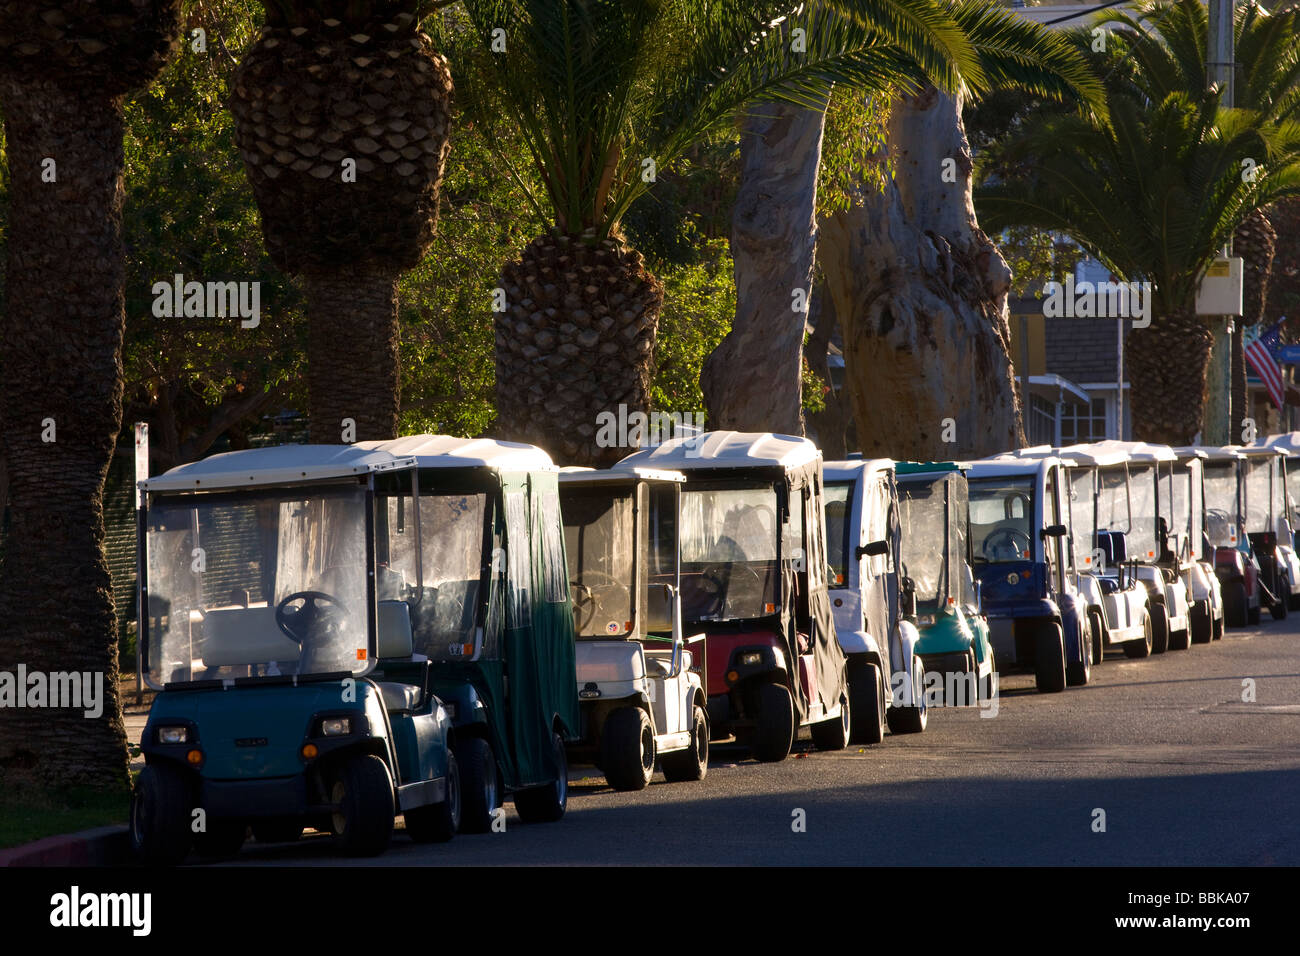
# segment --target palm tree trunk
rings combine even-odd
[[[854,207],[836,212],[821,222],[818,255],[844,336],[845,372],[861,452],[868,456],[883,455],[924,460],[978,457],[1021,445],[1021,416],[1012,378],[1007,307],[1011,270],[976,222],[971,194],[971,159],[961,119],[961,101],[931,88],[916,96],[898,97],[892,105],[888,129],[889,148],[895,160],[895,174],[883,191],[864,187]]]
[[[776,432],[797,435],[804,434],[801,391],[803,347],[817,233],[815,217],[816,190],[825,112],[786,104],[761,103],[750,109],[741,138],[742,177],[733,213],[731,243],[738,305],[732,329],[705,361],[701,378],[710,428]]]
[[[122,99],[69,92],[43,79],[0,76],[11,182],[8,241],[8,309],[3,321],[4,377],[0,387],[0,440],[8,466],[11,522],[0,583],[0,670],[12,673],[20,662],[31,672],[89,672],[102,680],[102,716],[87,720],[83,709],[6,710],[0,724],[0,772],[58,786],[124,787],[128,782],[124,730],[118,691],[118,653],[113,598],[104,548],[103,485],[120,428],[124,297]],[[54,158],[56,182],[42,180],[45,158]]]
[[[385,273],[337,271],[325,274],[312,273],[305,276],[307,313],[309,317],[308,378],[310,435],[314,444],[397,438],[399,402],[398,309],[396,277]],[[349,433],[346,421],[351,420],[356,427]]]
[[[1158,310],[1148,328],[1131,330],[1126,342],[1128,371],[1132,392],[1132,432],[1135,440],[1174,445],[1190,445],[1201,427],[1204,412],[1206,382],[1212,334],[1206,323],[1187,306],[1179,308]]]

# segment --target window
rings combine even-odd
[[[1107,437],[1107,399],[1102,398],[1092,398],[1088,406],[1067,404],[1062,407],[1061,418],[1061,444],[1085,443],[1102,440]]]

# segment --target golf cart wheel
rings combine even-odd
[[[1094,607],[1088,612],[1092,627],[1092,663],[1094,667],[1103,663],[1106,638],[1104,617],[1099,609]]]
[[[1235,581],[1223,586],[1222,591],[1224,610],[1223,623],[1225,628],[1229,627],[1238,628],[1247,626],[1249,619],[1249,614],[1247,606],[1247,595],[1244,581]]]
[[[1271,616],[1275,620],[1282,620],[1286,618],[1291,601],[1291,590],[1288,582],[1282,586],[1278,601],[1269,608]]]
[[[818,750],[831,751],[843,750],[847,747],[851,733],[851,710],[847,692],[840,697],[840,714],[835,718],[812,724],[811,734],[814,745]]]
[[[914,656],[912,671],[912,688],[911,701],[909,705],[889,708],[887,712],[887,721],[890,732],[896,735],[919,733],[923,732],[928,724],[928,710],[926,701],[922,666],[919,658]]]
[[[1205,599],[1197,602],[1191,609],[1190,614],[1189,632],[1192,645],[1209,643],[1213,638],[1215,628],[1209,600]]]
[[[1152,608],[1151,616],[1152,626],[1151,654],[1160,654],[1168,651],[1170,642],[1169,619],[1167,608],[1162,604],[1154,604]]]
[[[852,711],[857,719],[852,722],[850,739],[853,743],[868,744],[877,744],[883,741],[886,726],[885,699],[879,667],[873,662],[851,662],[848,674],[848,688]]]
[[[777,683],[765,683],[758,688],[757,697],[758,710],[752,743],[753,757],[762,762],[777,762],[783,760],[790,752],[793,744],[795,728],[793,704],[790,692],[785,685]]]
[[[448,752],[445,794],[444,800],[438,803],[425,805],[405,812],[404,816],[407,833],[416,843],[449,842],[456,834],[460,826],[462,785],[457,761],[454,752]]]
[[[262,844],[295,842],[299,840],[304,826],[302,819],[291,817],[262,819],[251,824],[252,835],[257,842]]]
[[[563,740],[559,734],[552,733],[552,744],[558,771],[558,777],[549,784],[517,791],[513,797],[521,821],[525,823],[554,822],[562,818],[567,807],[568,773],[567,757]]]
[[[210,860],[223,860],[232,858],[238,854],[246,839],[248,827],[244,820],[216,819],[209,817],[206,822],[206,830],[194,834],[194,850],[197,855]]]
[[[996,697],[997,665],[994,653],[990,646],[989,669],[989,674],[978,682],[979,686],[979,699],[983,701],[991,701]]]
[[[393,787],[386,764],[379,757],[369,754],[359,754],[348,759],[335,777],[330,792],[331,802],[337,805],[332,817],[333,829],[343,850],[353,856],[372,856],[385,852],[391,840],[395,820]]]
[[[501,805],[499,778],[494,754],[489,743],[481,738],[469,738],[455,748],[461,781],[462,798],[460,832],[467,833],[484,833],[490,830],[494,814]]]
[[[1054,622],[1040,626],[1036,635],[1035,650],[1036,688],[1041,693],[1052,693],[1064,691],[1066,684],[1066,673],[1063,632],[1060,625]]]
[[[1168,647],[1169,650],[1185,650],[1189,648],[1191,643],[1191,633],[1190,614],[1191,610],[1189,607],[1189,623],[1187,627],[1180,631],[1171,632]]]
[[[132,852],[145,863],[153,865],[174,865],[180,863],[188,853],[192,844],[191,817],[192,804],[190,783],[183,771],[166,764],[148,764],[141,772],[131,797],[129,835]]]
[[[1289,591],[1289,604],[1288,606],[1290,611],[1300,611],[1300,592],[1293,591]]]
[[[1085,616],[1080,622],[1081,631],[1079,643],[1083,658],[1081,662],[1068,662],[1067,667],[1067,686],[1084,686],[1090,681],[1093,649],[1092,622],[1091,616]]]
[[[1129,640],[1123,644],[1124,653],[1128,658],[1139,659],[1149,657],[1152,650],[1152,628],[1150,614],[1145,607],[1142,613],[1143,639],[1139,641]]]
[[[691,742],[688,748],[663,755],[660,759],[661,768],[667,781],[672,782],[698,781],[705,777],[708,767],[709,741],[709,727],[706,709],[696,703],[694,710],[691,734]]]
[[[626,706],[613,711],[606,717],[601,738],[601,768],[610,786],[619,791],[637,791],[645,788],[653,776],[656,754],[653,725],[646,711],[638,706]]]

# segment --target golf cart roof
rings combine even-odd
[[[1193,459],[1205,460],[1209,457],[1205,449],[1197,446],[1178,446],[1173,449],[1178,456],[1180,462],[1184,462]]]
[[[1300,455],[1300,432],[1294,431],[1268,436],[1256,443],[1283,449],[1290,456]]]
[[[1044,455],[1040,457],[1018,457],[1014,454],[1005,454],[972,461],[968,473],[968,480],[1029,475],[1037,475],[1055,463],[1065,467],[1073,467],[1075,462],[1052,455]]]
[[[222,453],[173,468],[161,475],[140,482],[147,492],[189,491],[317,481],[410,467],[416,463],[411,456],[400,457],[389,452],[355,445],[298,445],[294,444]]]
[[[1142,442],[1135,442],[1107,439],[1074,447],[1098,454],[1119,454],[1125,456],[1130,462],[1153,462],[1176,461],[1178,457],[1174,449],[1167,445]]]
[[[896,461],[894,463],[896,475],[901,479],[909,477],[927,476],[951,473],[963,473],[969,470],[971,466],[968,462],[946,461]]]
[[[895,467],[895,462],[889,458],[867,459],[858,459],[823,462],[823,482],[843,482],[856,480],[860,475],[873,474],[883,471],[893,471]]]
[[[615,469],[596,469],[584,466],[567,466],[560,468],[559,481],[562,486],[588,486],[602,484],[629,484],[637,480],[658,481],[676,483],[684,483],[687,477],[681,472],[638,467]]]
[[[1206,460],[1213,461],[1243,460],[1245,456],[1239,446],[1195,446],[1201,451],[1205,453]]]
[[[420,468],[451,468],[484,467],[502,471],[523,471],[554,470],[552,459],[545,451],[533,445],[482,438],[470,439],[450,436],[422,434],[378,441],[359,442],[355,447],[386,452],[398,457],[414,457]]]
[[[1057,452],[1060,457],[1078,464],[1099,467],[1112,467],[1130,461],[1130,456],[1126,450],[1113,447],[1105,447],[1104,443],[1083,443],[1061,447]]]
[[[792,469],[811,464],[820,459],[820,451],[814,443],[803,437],[768,433],[725,431],[709,431],[697,436],[671,439],[657,446],[637,451],[623,459],[614,466],[615,470],[642,467],[667,470],[686,471],[702,469],[747,468],[764,467]]]
[[[1243,446],[1239,449],[1244,456],[1248,458],[1264,458],[1283,457],[1288,454],[1286,449],[1278,446],[1268,445],[1253,445],[1251,446]]]

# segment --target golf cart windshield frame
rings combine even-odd
[[[172,556],[187,564],[192,575],[208,572],[208,550],[194,543],[199,511],[234,505],[329,499],[349,501],[360,508],[363,537],[362,545],[366,570],[375,568],[374,529],[374,478],[367,475],[289,485],[273,485],[206,491],[148,492],[138,513],[138,538],[141,548],[137,602],[142,677],[151,689],[218,687],[254,683],[275,683],[328,680],[369,675],[375,665],[377,617],[374,574],[364,573],[364,616],[350,609],[353,622],[364,618],[365,645],[360,667],[340,668],[300,674],[280,674],[277,660],[204,666],[205,677],[175,680],[162,679],[162,662],[153,659],[163,653],[161,631],[155,637],[150,604],[159,599],[167,601],[168,631],[172,626],[170,607],[177,594],[154,594],[151,581],[162,574],[151,575],[151,558],[162,545],[161,534],[183,530],[190,535],[189,546]],[[274,618],[275,607],[269,596],[264,602],[232,603],[230,608],[197,608],[205,625],[214,611],[247,611],[257,607],[263,637],[274,627],[284,644],[288,662],[291,638],[280,632]],[[192,513],[184,528],[151,529],[151,522],[172,510]],[[249,626],[230,617],[229,634],[244,634]],[[189,641],[190,665],[183,670],[192,670],[196,651],[191,634]],[[186,626],[191,625],[194,608],[186,608]],[[157,615],[160,629],[164,614]]]
[[[906,525],[902,528],[900,554],[902,572],[913,582],[918,612],[936,613],[946,607],[954,589],[950,574],[953,522],[950,480],[950,474],[928,474],[914,476],[898,476],[896,480],[899,502],[901,525],[913,507],[933,507],[933,497],[941,496],[943,537],[940,551],[926,555],[937,559],[938,568],[926,568],[920,577],[914,560],[922,555],[915,549],[926,546],[918,542],[918,535]],[[924,488],[930,493],[922,496],[909,493]],[[931,577],[937,578],[931,587],[929,582]]]
[[[968,475],[968,505],[972,513],[970,540],[971,561],[973,566],[986,566],[991,564],[1020,563],[1027,561],[1038,563],[1044,560],[1044,548],[1038,526],[1039,497],[1040,473],[1019,473],[1015,474],[982,476]],[[988,532],[977,532],[973,516],[977,499],[982,504],[990,496],[976,493],[986,488],[995,488],[1004,491],[1023,491],[1027,496],[1023,518],[1027,531],[1020,532],[1030,539],[1030,557],[1026,558],[1018,551],[1016,557],[1000,557],[991,560],[984,552],[984,545],[996,531],[998,521],[991,526]],[[1015,519],[1007,515],[999,521],[1009,522]]]

